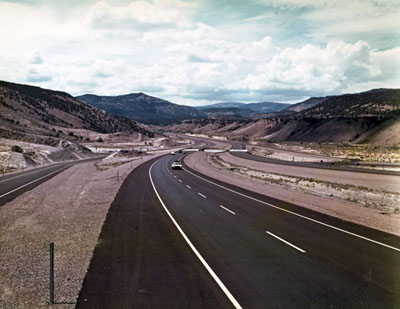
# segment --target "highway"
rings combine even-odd
[[[41,167],[20,172],[10,174],[0,177],[0,207],[7,203],[26,191],[31,190],[40,184],[50,179],[75,164],[76,164],[88,161],[97,160],[103,156],[99,157],[74,161],[64,162],[54,164],[49,166]]]
[[[400,307],[400,239],[395,236],[330,217],[297,206],[226,184],[197,173],[186,167],[182,170],[170,170],[171,162],[179,158],[179,154],[146,162],[133,171],[126,179],[111,206],[105,221],[77,302],[77,308],[197,308],[342,307],[365,307],[396,308]]]
[[[318,158],[323,162],[304,162],[283,160],[255,155],[250,152],[231,152],[232,155],[238,157],[249,160],[274,164],[281,165],[319,169],[345,171],[351,172],[372,174],[400,176],[400,172],[386,169],[384,167],[388,168],[393,167],[399,167],[399,164],[372,164],[365,162],[358,162],[359,167],[354,167],[356,162],[351,163],[337,162],[333,164],[333,162],[324,162],[324,159],[329,158],[321,155],[312,155],[316,158]],[[199,137],[189,137],[185,135],[181,135],[192,139],[198,142],[202,141],[205,143],[212,143],[216,141],[220,143],[224,143],[231,146],[231,149],[236,149],[240,150],[249,148],[255,145],[246,144],[241,142],[237,142],[225,140],[214,140],[209,138]],[[280,152],[309,155],[304,153],[279,149]],[[377,166],[384,169],[371,169],[370,166]],[[277,149],[272,147],[262,147],[273,151]]]

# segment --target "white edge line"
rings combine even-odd
[[[206,196],[201,193],[199,193],[197,194],[204,198],[206,198]]]
[[[188,185],[185,186],[189,189],[190,189],[192,188]]]
[[[182,183],[182,180],[180,179],[177,180],[181,183]]]
[[[64,167],[52,172],[53,173],[48,174],[37,179],[23,185],[8,192],[0,196],[0,198],[1,198],[10,194],[18,190],[31,184],[36,182],[53,174],[63,169],[66,169],[65,165]]]
[[[236,213],[221,205],[220,206],[220,207],[229,212],[233,214],[234,216]]]
[[[0,179],[0,183],[3,182],[14,179],[24,176],[32,174],[36,172],[43,171],[53,167],[57,165],[59,165],[63,163],[64,162],[59,162],[61,163],[56,163],[50,166],[49,166],[42,168],[33,170],[29,172],[9,178],[1,180]]]
[[[186,235],[165,205],[158,192],[155,186],[152,178],[151,173],[153,166],[160,160],[158,160],[152,164],[149,170],[149,177],[154,191],[167,214],[189,246],[206,269],[231,302],[235,308],[242,308],[241,306],[219,278],[205,260],[192,243]]]
[[[195,174],[185,169],[185,171],[205,181],[215,185],[222,188],[226,190],[258,202],[274,208],[282,211],[299,217],[310,221],[336,230],[370,242],[379,245],[389,248],[396,251],[400,252],[400,249],[372,239],[353,233],[331,225],[302,215],[280,207],[271,204],[255,198],[241,193],[225,187],[216,183],[215,183]]]
[[[297,250],[303,253],[306,253],[306,251],[298,247],[283,239],[279,237],[268,231],[266,231],[266,233],[281,241]]]

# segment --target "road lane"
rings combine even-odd
[[[196,249],[233,297],[243,308],[278,307],[399,307],[399,252],[312,221],[304,219],[303,216],[381,241],[399,249],[400,242],[397,237],[355,225],[219,182],[230,189],[238,191],[243,195],[232,192],[196,177],[184,170],[170,170],[170,164],[180,156],[176,155],[162,158],[154,163],[151,174],[157,193],[176,222]],[[77,308],[117,307],[178,307],[228,308],[233,305],[193,253],[157,199],[148,176],[150,164],[145,163],[128,176],[112,205],[106,219],[78,300]],[[272,203],[288,212],[260,203],[256,199]],[[300,216],[289,213],[296,211]]]
[[[289,239],[296,244],[304,244],[313,251],[309,256],[317,261],[317,266],[310,267],[309,272],[314,273],[314,281],[319,282],[316,286],[312,285],[315,294],[319,289],[321,293],[328,288],[332,288],[327,282],[321,285],[319,273],[329,273],[331,277],[329,282],[341,282],[346,277],[346,286],[358,287],[353,289],[348,287],[349,293],[342,291],[340,297],[336,299],[334,303],[338,303],[339,299],[347,300],[343,304],[353,299],[350,303],[357,305],[357,301],[370,301],[373,294],[376,304],[391,304],[399,300],[399,281],[400,275],[396,260],[400,257],[399,252],[375,244],[324,226],[317,225],[312,222],[306,222],[301,218],[286,214],[281,211],[260,205],[240,196],[222,192],[214,186],[209,187],[207,183],[196,183],[192,176],[187,177],[180,171],[175,172],[184,182],[189,184],[196,191],[201,186],[201,191],[207,198],[209,204],[220,205],[229,205],[229,208],[239,214],[242,220],[247,222],[247,226],[241,226],[244,231],[252,229],[265,234],[265,230],[270,227],[285,239]],[[183,221],[190,220],[186,227],[188,229],[193,229],[198,221],[202,221],[202,225],[209,227],[222,224],[218,223],[219,218],[212,207],[203,205],[200,212],[207,217],[209,212],[212,217],[218,218],[215,222],[206,222],[194,214],[191,219],[187,213],[181,214],[185,208],[176,210],[176,217]],[[400,249],[398,238],[376,231],[354,225],[351,227],[359,231],[367,230],[381,240],[390,240]],[[165,194],[166,199],[171,205],[172,213],[177,206],[181,192],[173,192],[170,187],[168,192],[161,189],[161,195]],[[335,224],[341,221],[339,220],[308,211],[310,218],[317,217]],[[201,234],[197,241],[203,242],[207,235]],[[238,223],[223,223],[224,228]],[[350,224],[342,222],[342,227],[348,228]],[[195,207],[196,203],[192,199],[190,206]],[[335,286],[336,289],[341,290],[340,286]],[[248,275],[241,274],[241,278]],[[259,237],[254,235],[249,238]],[[254,248],[249,250],[254,252]],[[311,249],[315,247],[315,252]],[[318,273],[318,268],[322,269]],[[294,283],[294,287],[299,285]]]
[[[42,183],[50,179],[63,171],[72,165],[69,163],[63,163],[40,169],[21,174],[1,180],[0,185],[0,206],[2,206],[8,202],[12,200],[24,192],[32,189]]]
[[[53,165],[25,171],[0,177],[0,207],[10,201],[14,199],[21,194],[25,192],[34,188],[40,184],[48,180],[62,172],[73,165],[85,162],[97,160],[105,156],[100,157],[92,158],[74,161],[64,162],[53,164]]]
[[[154,159],[142,164],[127,176],[110,208],[100,234],[98,243],[96,247],[77,302],[76,308],[232,308],[232,305],[215,282],[190,249],[162,208],[150,182],[149,173],[149,168],[158,159]],[[188,192],[187,188],[177,182],[162,165],[171,185],[183,188]]]

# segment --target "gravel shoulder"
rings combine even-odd
[[[30,191],[26,192],[0,208],[0,308],[55,308],[49,305],[49,242],[55,242],[55,298],[58,308],[74,308],[85,275],[103,223],[109,208],[122,183],[128,174],[141,163],[168,152],[164,151],[153,155],[142,157],[123,158],[119,161],[116,157],[100,162],[93,162],[81,163],[70,168]]]
[[[399,236],[400,236],[400,218],[399,214],[382,214],[379,210],[371,208],[367,208],[357,203],[343,200],[338,198],[321,196],[305,193],[304,191],[287,188],[278,184],[271,184],[263,180],[239,173],[212,163],[210,156],[203,152],[197,152],[185,157],[184,161],[190,167],[202,173],[219,180],[259,193],[285,201],[322,213],[351,222],[369,227]],[[261,164],[256,162],[254,164]]]

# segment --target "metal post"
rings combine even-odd
[[[53,304],[54,304],[54,244],[52,241],[50,244],[50,287],[49,285],[50,291],[50,303]]]

